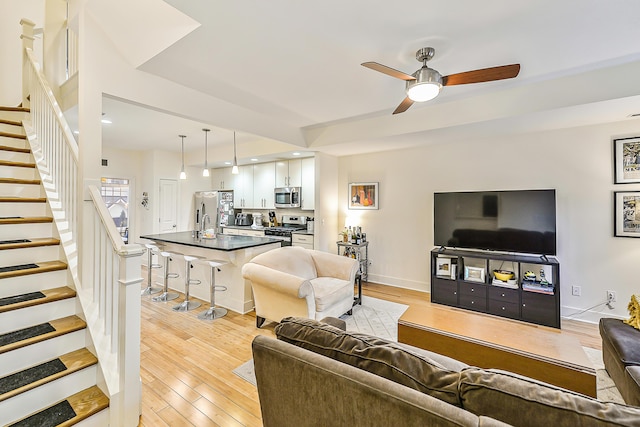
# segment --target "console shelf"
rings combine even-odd
[[[431,251],[431,302],[438,303],[556,328],[560,328],[560,284],[559,263],[555,258],[532,255],[519,255],[477,251],[470,251],[440,248]],[[505,281],[497,279],[494,274],[495,270],[513,273],[513,277]]]

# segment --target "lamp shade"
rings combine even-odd
[[[233,137],[234,159],[233,160],[232,174],[238,174],[239,172],[237,161],[236,150],[236,135],[234,130]]]
[[[202,130],[205,132],[205,161],[203,170],[202,175],[204,177],[209,177],[208,160],[208,138],[207,136],[210,129],[203,128]]]
[[[185,170],[184,161],[184,139],[187,135],[178,135],[181,139],[181,149],[182,163],[181,170],[179,178],[182,180],[184,180],[187,178]]]

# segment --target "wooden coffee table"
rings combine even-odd
[[[398,320],[398,341],[448,356],[477,367],[502,369],[552,384],[596,398],[596,372],[578,340],[574,337],[563,334],[560,330],[458,309],[431,304],[429,307],[419,306],[410,307]]]

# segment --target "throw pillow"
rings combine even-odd
[[[640,304],[636,296],[632,294],[631,299],[628,305],[628,310],[630,315],[629,319],[624,320],[624,324],[625,323],[635,328],[640,330]]]
[[[289,317],[283,319],[275,328],[276,338],[364,370],[432,396],[459,407],[458,385],[459,371],[467,366],[462,363],[446,357],[365,334],[344,331],[312,319]]]
[[[637,425],[640,418],[640,409],[610,402],[601,402],[593,398],[509,372],[491,369],[482,369],[472,367],[461,371],[460,388],[460,395],[463,408],[479,416],[482,415],[497,419],[508,424],[526,427],[551,426],[626,426]]]

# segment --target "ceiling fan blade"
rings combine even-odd
[[[367,62],[360,64],[363,66],[382,73],[390,76],[396,78],[407,81],[415,80],[415,77],[400,71],[375,62]]]
[[[500,66],[476,70],[444,76],[442,79],[442,85],[447,86],[484,82],[514,78],[519,74],[520,68],[520,64],[512,64],[510,65]]]
[[[406,97],[398,106],[394,111],[392,114],[394,115],[396,114],[405,112],[414,102],[413,100],[412,100],[408,97]]]

